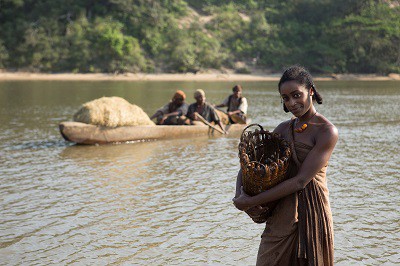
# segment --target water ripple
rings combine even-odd
[[[238,136],[216,137],[201,137],[193,139],[171,140],[116,145],[86,146],[73,145],[63,140],[58,132],[57,123],[68,119],[83,99],[111,94],[110,83],[82,84],[94,88],[90,94],[72,93],[71,83],[54,83],[46,93],[57,92],[53,96],[54,104],[39,97],[19,99],[27,106],[18,105],[5,103],[6,108],[0,108],[0,181],[0,265],[30,265],[67,264],[90,265],[254,265],[263,225],[255,224],[244,214],[236,210],[231,202],[235,189],[236,174],[239,169],[237,152]],[[328,168],[328,183],[335,228],[335,265],[399,265],[400,219],[398,210],[400,179],[400,160],[398,155],[399,123],[400,111],[391,106],[400,99],[397,90],[387,90],[389,95],[378,95],[371,90],[353,88],[335,89],[338,83],[328,83],[320,89],[330,104],[318,106],[318,110],[333,121],[339,129],[340,138]],[[280,120],[291,118],[282,112],[275,83],[254,83],[256,90],[249,90],[252,120],[272,130]],[[124,92],[136,99],[143,90],[130,88],[135,84],[123,83]],[[210,99],[223,97],[225,84],[210,91]]]

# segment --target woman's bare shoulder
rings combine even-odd
[[[322,130],[329,131],[333,132],[331,133],[337,132],[337,129],[335,125],[329,120],[324,116],[321,113],[318,118],[319,118],[319,123],[321,124],[322,128]]]
[[[325,117],[322,115],[320,115],[318,121],[319,129],[319,133],[318,135],[324,140],[322,141],[327,141],[329,140],[334,142],[335,144],[337,140],[339,135],[339,133],[337,127]]]
[[[290,126],[290,121],[292,120],[286,120],[288,121],[281,122],[273,131],[274,133],[278,133],[278,134],[282,135],[286,134]]]

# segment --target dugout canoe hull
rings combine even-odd
[[[134,141],[144,141],[164,139],[183,138],[212,134],[217,136],[222,134],[206,126],[127,126],[112,128],[92,125],[78,122],[63,122],[59,124],[59,129],[61,134],[65,140],[81,144],[93,145],[94,144],[101,144],[116,143]],[[230,134],[242,132],[246,125],[240,124],[234,124],[232,125],[228,125],[226,129]]]

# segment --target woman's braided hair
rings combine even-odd
[[[283,74],[279,82],[278,86],[278,90],[280,90],[281,85],[286,82],[289,81],[295,81],[299,84],[305,86],[308,91],[311,89],[315,92],[314,93],[312,97],[314,101],[315,101],[319,104],[322,104],[323,100],[321,95],[318,93],[314,84],[313,79],[310,73],[303,67],[298,65],[294,65],[286,69]],[[284,103],[283,104],[283,108],[285,112],[289,112]]]

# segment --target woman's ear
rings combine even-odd
[[[311,90],[310,88],[309,93],[310,96],[314,96],[314,90],[315,92],[314,86],[311,86]]]

